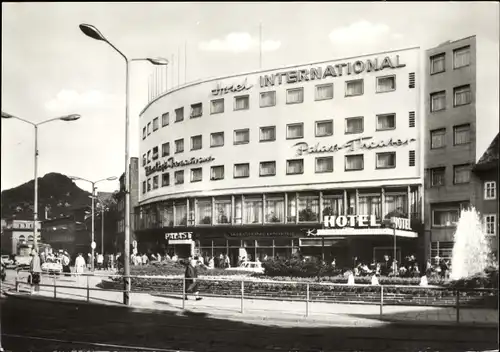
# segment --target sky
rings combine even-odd
[[[447,41],[477,35],[478,93],[481,88],[482,102],[477,108],[478,159],[498,132],[499,76],[499,5],[495,2],[402,2],[315,3],[311,2],[195,3],[64,3],[2,3],[2,111],[36,122],[72,113],[83,115],[80,120],[72,122],[55,121],[39,127],[39,177],[53,171],[94,181],[122,174],[124,169],[125,93],[125,62],[107,43],[87,38],[77,26],[82,23],[92,24],[129,58],[164,57],[172,61],[167,73],[168,86],[207,78],[259,70],[259,27],[262,22],[262,68],[266,69],[417,46],[426,49]],[[34,128],[17,120],[2,119],[1,138],[1,190],[8,189],[33,179]],[[148,102],[148,81],[153,69],[147,62],[132,62],[131,67],[130,113],[131,127],[131,156],[138,156],[139,132],[138,128],[139,114]],[[99,191],[112,191],[118,188],[118,180],[99,183]],[[89,183],[79,182],[79,187],[89,190]]]

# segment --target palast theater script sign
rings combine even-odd
[[[192,232],[181,232],[177,233],[166,233],[165,235],[165,239],[168,240],[191,240],[192,238]]]
[[[156,172],[162,172],[170,168],[174,168],[193,165],[200,164],[213,161],[215,158],[211,156],[206,157],[194,157],[185,160],[177,161],[172,157],[168,158],[167,160],[163,162],[157,161],[155,165],[145,167],[145,171],[146,177]]]
[[[318,143],[310,147],[307,142],[300,142],[293,145],[292,148],[297,148],[297,157],[305,154],[328,153],[332,153],[343,150],[350,152],[367,149],[374,149],[394,146],[403,146],[415,141],[417,140],[413,138],[401,139],[396,139],[390,138],[389,140],[373,141],[368,141],[373,139],[373,137],[361,137],[350,140],[343,144],[327,145],[321,145]]]

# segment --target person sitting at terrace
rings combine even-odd
[[[178,260],[178,256],[174,253],[171,259],[172,261],[177,262]]]
[[[208,262],[208,268],[210,269],[214,269],[215,267],[215,262],[214,257],[210,257],[209,261]]]
[[[143,254],[142,259],[142,263],[143,265],[147,265],[149,261],[149,259],[147,255],[145,254]]]
[[[412,276],[415,277],[419,277],[420,275],[420,271],[418,265],[418,264],[419,263],[415,262],[412,269]]]

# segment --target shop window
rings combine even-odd
[[[315,172],[318,173],[322,173],[333,172],[333,156],[328,156],[330,157],[317,157],[315,160]]]
[[[364,166],[364,156],[362,155],[349,155],[345,156],[345,171],[352,171],[363,170]]]
[[[333,83],[329,83],[331,84],[326,84],[316,85],[315,88],[315,100],[317,101],[333,99],[334,92],[333,89]]]
[[[211,136],[211,147],[219,147],[224,145],[224,132],[218,132],[216,133],[212,133]]]
[[[165,143],[163,143],[162,146],[162,157],[163,157],[169,156],[170,153],[169,142]]]
[[[190,118],[197,118],[202,116],[203,109],[202,108],[202,103],[198,103],[196,104],[192,104],[191,107],[191,111]]]
[[[459,217],[459,210],[457,209],[453,209],[449,210],[433,210],[432,213],[432,221],[433,227],[454,227],[458,221]]]
[[[315,222],[319,221],[319,195],[306,195],[300,194],[298,200],[299,222]]]
[[[484,199],[487,200],[492,200],[496,199],[496,182],[494,181],[488,181],[484,183]]]
[[[199,135],[191,137],[191,150],[198,150],[202,149],[202,135]]]
[[[260,163],[259,174],[261,176],[274,176],[276,173],[276,162],[274,161],[268,161],[266,162],[262,162]]]
[[[274,126],[270,126],[266,127],[261,127],[260,130],[260,142],[273,141],[276,139],[276,127]]]
[[[175,211],[175,221],[174,225],[185,226],[187,225],[187,203],[185,202],[176,202],[174,203]]]
[[[212,203],[211,199],[198,199],[196,212],[197,216],[196,222],[197,224],[206,225],[210,225],[212,222]]]
[[[245,224],[253,224],[262,223],[262,197],[245,197],[244,202],[244,212],[245,216],[244,221]]]
[[[431,179],[431,186],[434,187],[444,186],[445,184],[445,167],[440,167],[438,168],[434,168],[430,169]]]
[[[180,122],[184,120],[184,109],[182,106],[181,108],[175,109],[175,122]]]
[[[162,127],[164,127],[168,125],[169,125],[169,114],[168,112],[163,114],[162,115]]]
[[[439,91],[441,92],[437,92],[430,94],[431,106],[431,112],[434,112],[444,110],[446,107],[446,95],[445,91]]]
[[[318,137],[332,136],[333,134],[333,120],[327,120],[323,121],[317,121],[315,125],[315,136]]]
[[[363,133],[364,129],[363,117],[353,117],[349,118],[345,118],[345,134],[350,134]]]
[[[434,130],[430,131],[431,137],[431,149],[435,149],[444,148],[446,145],[446,129],[444,128]]]
[[[175,141],[175,153],[179,153],[184,152],[184,139],[179,139]]]
[[[234,97],[234,109],[235,111],[242,110],[248,110],[249,108],[249,95],[244,95],[246,96],[238,96]]]
[[[225,112],[224,111],[224,99],[222,98],[220,99],[212,100],[211,103],[211,114],[216,114]]]
[[[295,159],[293,160],[287,160],[287,167],[286,174],[288,175],[301,174],[304,172],[304,160],[302,159]]]
[[[285,127],[287,127],[287,139],[294,139],[303,138],[304,136],[304,124],[302,123],[296,123],[292,124],[289,124]]]
[[[220,180],[224,179],[224,166],[222,165],[218,165],[220,166],[212,166],[211,169],[211,180]]]
[[[202,181],[202,167],[198,168],[191,169],[191,182],[198,182]]]
[[[388,92],[396,90],[396,76],[394,75],[390,76],[377,77],[376,80],[376,91],[377,93]]]
[[[163,173],[162,176],[162,187],[165,187],[170,185],[170,179],[169,175],[171,174],[168,173]]]
[[[386,214],[384,214],[384,218],[399,217],[403,218],[407,218],[408,214],[407,207],[408,207],[407,194],[395,194],[385,193],[385,208]]]
[[[245,144],[249,143],[249,129],[243,129],[239,130],[235,130],[234,133],[234,140],[233,144],[236,145],[241,144]]]
[[[153,119],[153,131],[155,131],[159,129],[159,117],[157,117]]]
[[[302,88],[297,88],[287,89],[286,94],[286,103],[288,104],[292,104],[303,103],[304,99],[304,88],[300,87]]]
[[[275,196],[271,195],[267,195],[265,203],[265,223],[284,223],[284,196],[279,195]]]
[[[274,91],[270,91],[268,92],[264,92],[260,93],[260,106],[261,108],[266,107],[270,107],[275,106],[276,102],[276,92]]]
[[[470,85],[466,85],[454,88],[454,105],[455,107],[469,104],[471,103],[471,90]]]
[[[173,204],[171,203],[165,203],[159,206],[159,214],[162,227],[172,227],[174,223],[173,212]]]
[[[465,184],[470,182],[471,170],[471,168],[469,164],[464,164],[466,165],[456,165],[453,167],[454,171],[454,184]]]
[[[445,71],[445,53],[441,53],[430,57],[430,74],[435,74],[440,73]]]
[[[245,163],[243,164],[235,164],[234,167],[234,178],[244,178],[249,177],[249,163]]]
[[[453,61],[454,69],[456,69],[470,65],[470,57],[471,59],[470,50],[470,45],[465,47],[454,50],[453,54],[454,54],[453,58],[454,60]]]
[[[363,79],[358,79],[360,80],[355,80],[347,81],[345,84],[345,95],[346,97],[363,95],[364,87],[364,83]]]
[[[455,126],[453,127],[454,131],[454,145],[458,145],[469,144],[470,142],[470,124],[465,124],[463,125]]]
[[[215,202],[215,223],[218,224],[230,224],[231,222],[231,199],[216,199]]]
[[[386,152],[384,153],[376,153],[376,168],[378,169],[382,169],[395,168],[396,166],[396,153],[394,152]]]
[[[396,128],[396,115],[393,113],[389,114],[385,114],[377,115],[377,131],[392,130]]]
[[[183,184],[184,182],[184,170],[177,170],[179,171],[175,171],[174,176],[175,183],[176,185]]]

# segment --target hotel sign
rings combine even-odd
[[[192,232],[181,232],[177,233],[166,233],[165,235],[165,239],[168,240],[191,240],[192,238]]]
[[[356,227],[380,227],[380,224],[378,223],[375,215],[348,215],[344,216],[324,216],[324,226],[328,228],[333,228]]]
[[[350,140],[343,144],[327,145],[321,145],[318,143],[310,147],[307,142],[300,142],[293,145],[292,148],[296,148],[297,157],[306,154],[311,154],[332,153],[344,150],[348,152],[352,152],[360,150],[368,150],[389,147],[403,146],[416,141],[414,138],[400,139],[396,139],[390,138],[389,140],[371,141],[374,137],[361,137]]]
[[[168,158],[167,160],[163,162],[157,161],[155,165],[145,167],[145,171],[146,177],[150,175],[157,172],[162,172],[168,169],[173,168],[171,169],[180,167],[206,163],[215,160],[215,158],[211,156],[206,157],[193,157],[189,159],[177,161],[172,157]]]
[[[346,75],[360,74],[365,71],[367,72],[380,71],[387,69],[395,69],[404,67],[407,65],[400,63],[399,55],[392,58],[388,56],[380,61],[377,59],[358,60],[353,62],[343,63],[332,65],[328,65],[325,67],[314,67],[277,73],[268,75],[260,76],[259,80],[261,88],[277,85],[295,83],[305,81],[311,81],[325,79],[329,77],[336,77]]]
[[[404,230],[408,230],[410,231],[412,230],[411,227],[410,220],[406,218],[391,217],[391,221],[394,225],[396,229]]]
[[[242,83],[244,84],[232,85],[224,87],[219,83],[217,84],[216,88],[211,91],[212,95],[216,96],[220,96],[229,93],[234,93],[243,91],[248,90],[254,86],[252,85],[247,86],[247,79]]]

